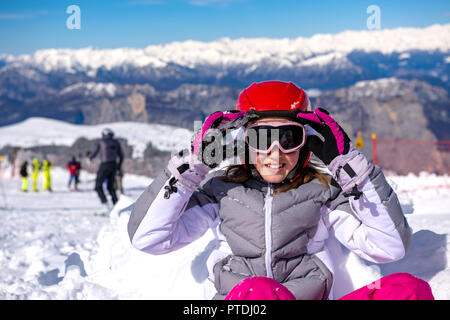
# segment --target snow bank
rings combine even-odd
[[[135,249],[131,246],[126,227],[129,219],[130,209],[122,210],[133,203],[131,199],[122,197],[112,213],[110,223],[100,231],[97,241],[99,246],[97,252],[91,259],[92,274],[89,276],[89,280],[117,293],[119,299],[204,299],[204,291],[202,283],[206,280],[207,274],[205,258],[203,263],[196,263],[197,259],[201,255],[205,248],[209,248],[208,244],[213,238],[212,234],[208,233],[199,240],[176,252],[164,255],[155,256],[149,255]]]
[[[449,213],[450,203],[450,178],[448,175],[440,176],[426,172],[422,172],[418,175],[411,173],[405,176],[389,176],[388,179],[391,185],[396,192],[399,198],[405,213],[413,213],[416,215],[424,214],[428,215],[432,214],[436,214],[436,215]]]

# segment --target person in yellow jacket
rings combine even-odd
[[[358,129],[357,132],[357,138],[355,144],[355,148],[359,150],[363,148],[364,146],[364,144],[361,133],[361,129]]]
[[[32,189],[34,192],[38,191],[37,187],[38,183],[38,178],[41,167],[41,165],[38,158],[34,157],[32,161],[32,176],[31,174],[33,184]]]
[[[45,159],[42,164],[43,176],[44,179],[43,184],[43,189],[52,192],[51,183],[51,175],[50,170],[52,165],[51,162]]]

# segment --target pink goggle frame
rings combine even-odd
[[[251,151],[266,154],[270,153],[276,145],[280,151],[284,153],[291,153],[302,148],[305,143],[306,139],[306,131],[305,127],[301,124],[296,122],[269,121],[265,122],[258,122],[251,125],[246,128],[244,132],[245,140]],[[264,150],[255,148],[250,145],[249,141],[249,137],[248,133],[250,129],[262,126],[278,127],[287,126],[297,126],[301,128],[303,132],[302,136],[302,140],[299,145],[293,148],[287,149],[283,148],[280,143],[278,139],[274,140],[268,148]],[[256,133],[254,138],[258,139],[261,137],[257,137]]]

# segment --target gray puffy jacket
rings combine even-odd
[[[112,162],[117,163],[119,168],[123,161],[123,153],[120,144],[118,140],[108,136],[104,137],[96,143],[95,148],[92,152],[89,158],[92,160],[99,152],[100,154],[101,163]]]
[[[162,254],[176,250],[199,238],[210,228],[214,229],[218,242],[216,250],[208,261],[210,276],[217,290],[216,298],[222,298],[242,279],[252,276],[265,276],[273,278],[284,285],[299,299],[328,299],[333,282],[333,262],[326,254],[325,242],[331,233],[345,246],[363,258],[378,263],[394,261],[403,257],[409,242],[411,231],[404,216],[396,195],[378,167],[374,167],[370,174],[358,187],[364,194],[358,200],[345,196],[338,186],[329,185],[326,189],[317,179],[286,192],[274,195],[272,185],[257,179],[251,179],[243,184],[223,182],[218,176],[220,172],[208,175],[196,192],[191,191],[179,183],[174,184],[178,190],[167,199],[163,195],[171,175],[169,171],[162,172],[137,200],[129,221],[128,230],[133,245],[142,251],[153,254]]]

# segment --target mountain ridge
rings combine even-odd
[[[377,122],[383,132],[397,138],[406,138],[408,133],[433,139],[450,139],[448,128],[449,121],[450,63],[450,24],[418,28],[403,28],[368,31],[346,31],[335,35],[323,34],[307,38],[285,39],[223,39],[213,42],[186,41],[138,49],[129,48],[109,49],[51,49],[38,51],[32,55],[0,56],[0,107],[2,111],[0,126],[18,122],[30,117],[41,116],[81,124],[94,124],[127,121],[171,125],[192,130],[194,121],[202,120],[214,111],[233,109],[239,92],[253,82],[276,80],[291,81],[311,92],[311,99],[326,108],[330,107],[345,122],[351,119],[354,123],[348,126],[351,133],[365,121]],[[408,118],[418,129],[414,131],[405,123],[391,121],[398,112],[400,118]],[[388,110],[392,117],[379,122],[372,111],[377,110],[383,115],[382,110]],[[414,110],[423,117],[411,117],[406,110]],[[379,91],[372,88],[379,86]]]
[[[295,63],[335,52],[348,54],[353,51],[378,52],[385,54],[409,51],[431,51],[435,50],[446,52],[450,51],[450,24],[442,25],[435,24],[424,28],[403,28],[372,30],[346,31],[335,34],[317,34],[309,38],[301,37],[292,39],[248,38],[232,39],[224,38],[214,41],[206,42],[190,40],[159,45],[150,45],[143,49],[133,48],[97,49],[90,47],[75,49],[46,49],[38,50],[34,53],[16,56],[4,54],[0,56],[5,66],[17,63],[36,65],[46,73],[56,69],[62,69],[75,72],[84,68],[93,75],[96,70],[103,67],[109,70],[118,66],[131,65],[138,67],[148,67],[159,68],[166,67],[171,63],[190,68],[204,64],[228,66],[257,63],[266,60],[279,62],[281,66],[291,67]]]

